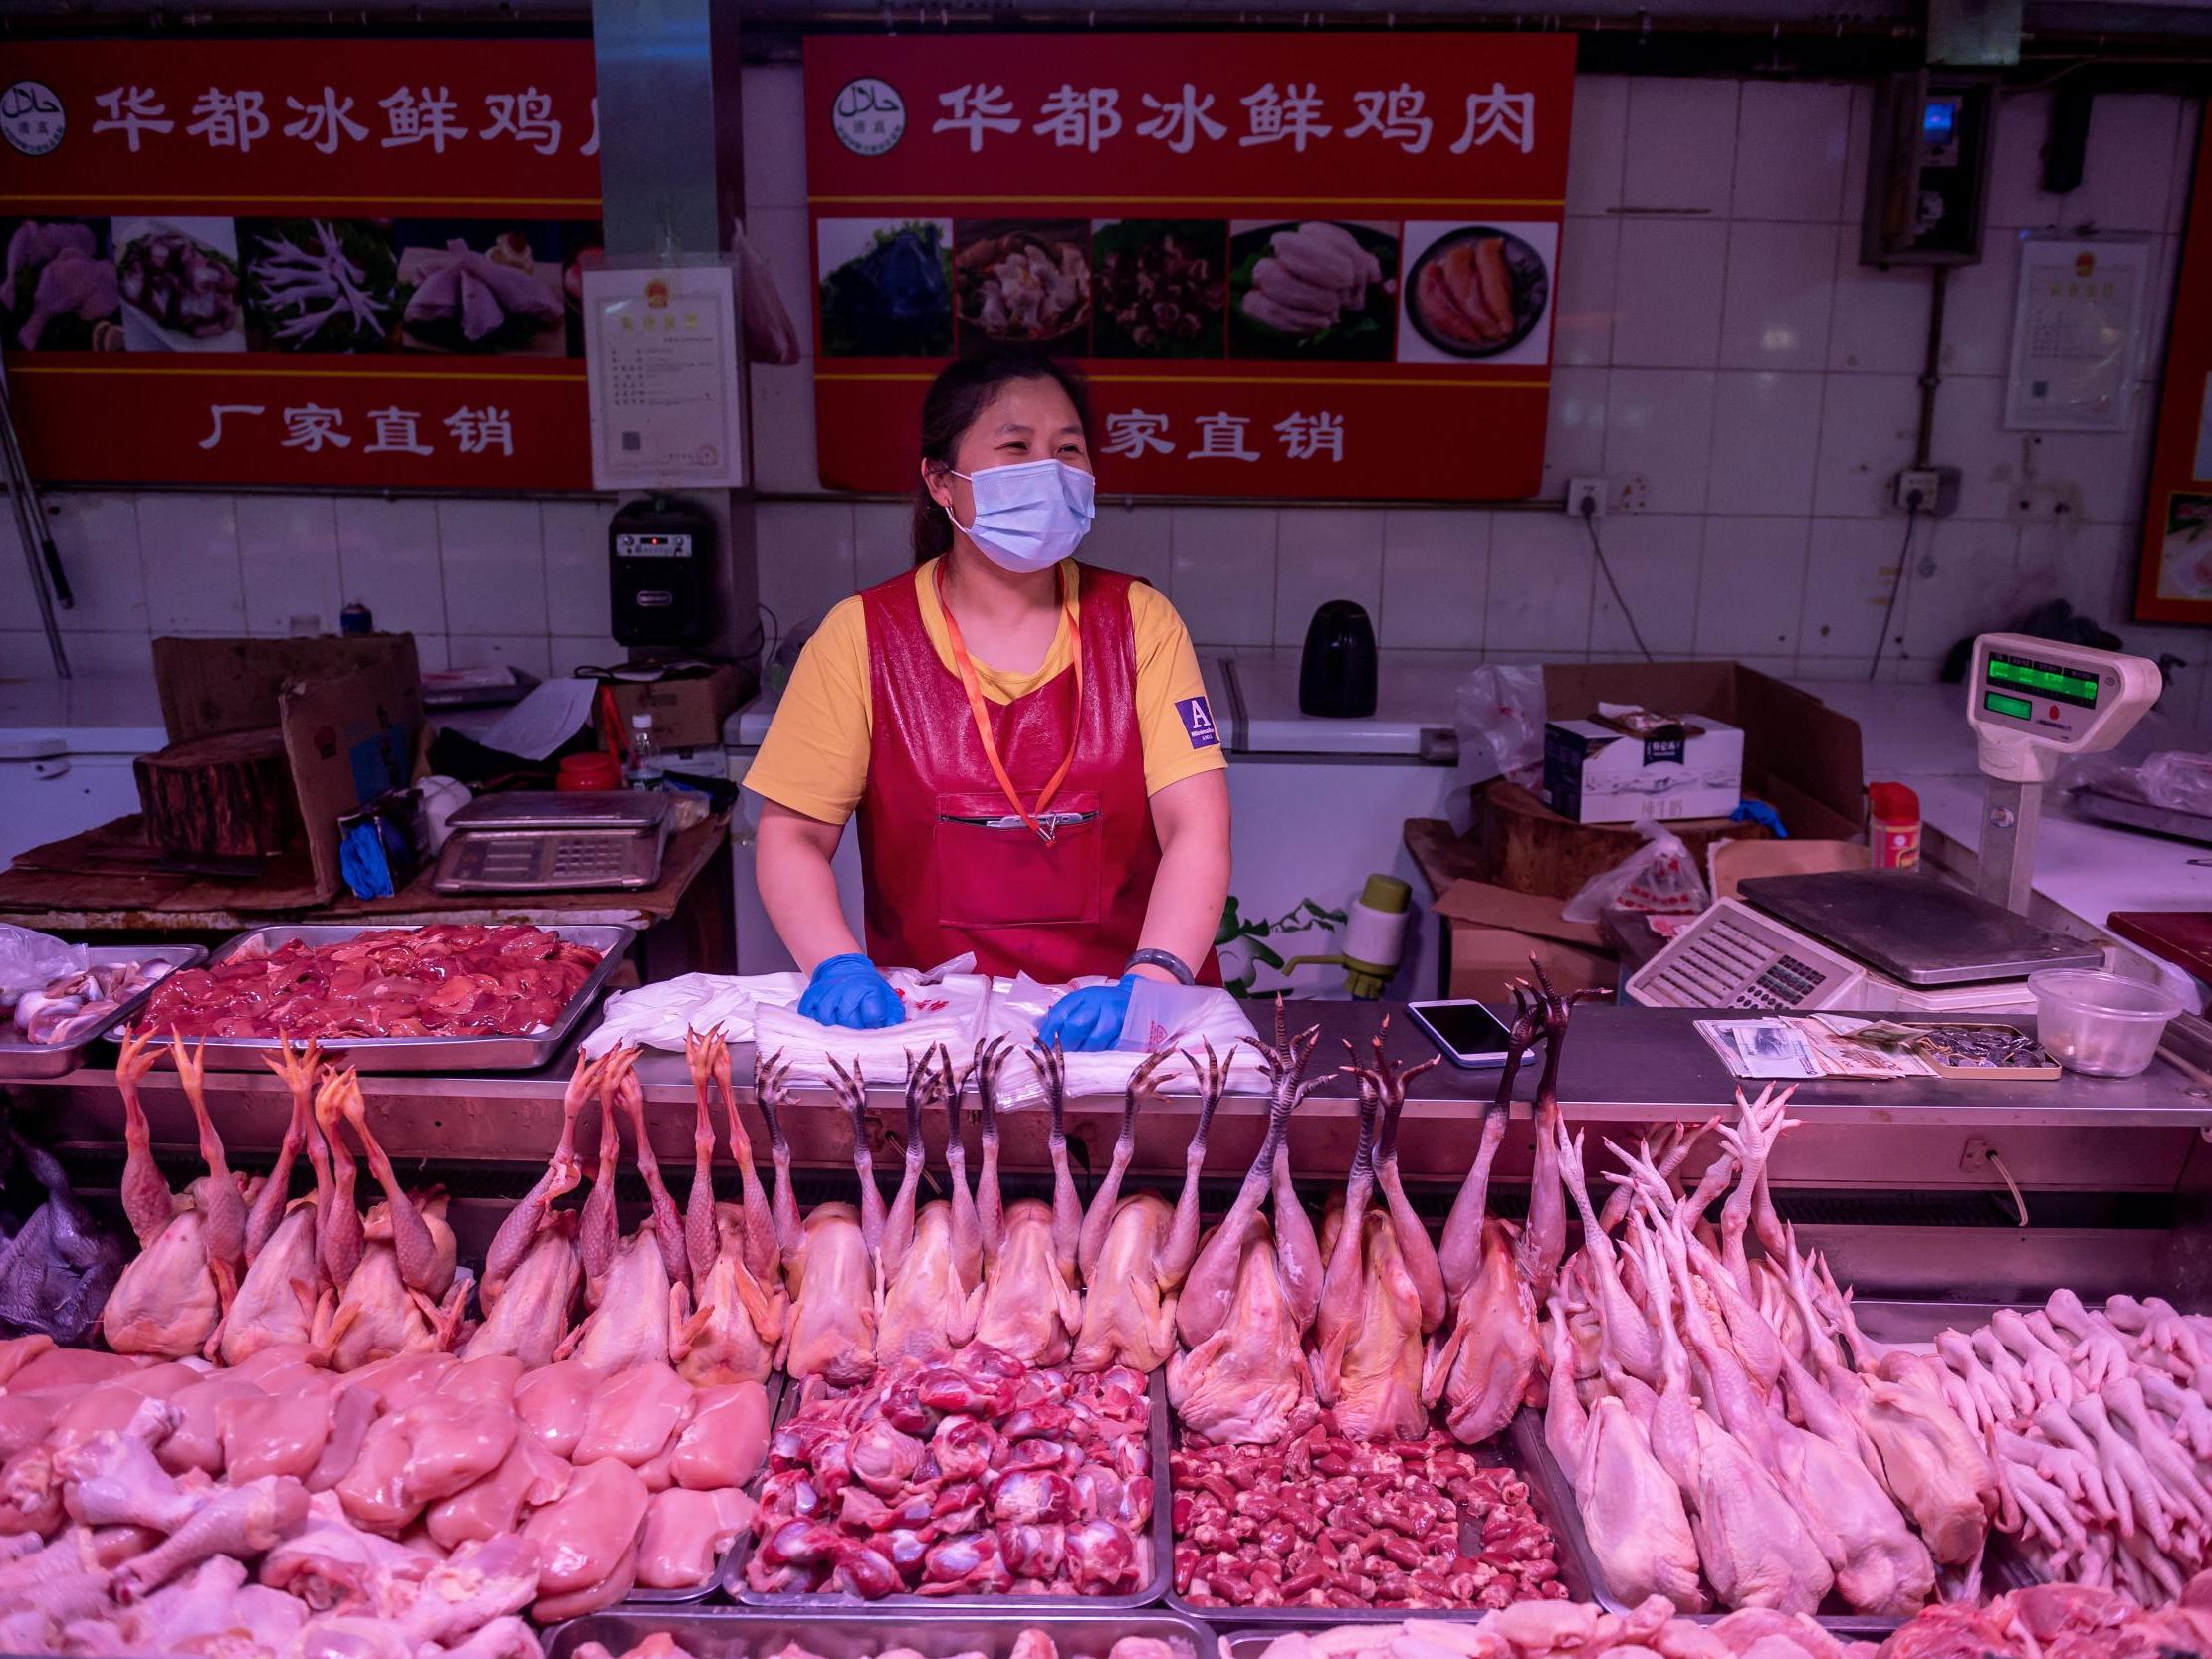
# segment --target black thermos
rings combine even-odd
[[[1329,718],[1362,718],[1375,714],[1378,692],[1378,653],[1373,624],[1362,606],[1350,600],[1331,600],[1319,606],[1310,624],[1304,646],[1299,679],[1299,709],[1304,715]]]

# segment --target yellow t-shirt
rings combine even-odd
[[[857,595],[834,606],[801,653],[757,758],[743,780],[746,788],[809,818],[840,825],[852,815],[865,789],[872,729],[870,671],[864,609]],[[1148,795],[1198,773],[1225,767],[1194,648],[1180,616],[1166,597],[1139,581],[1128,591],[1134,638],[1137,707]],[[984,696],[1004,705],[1038,688],[1071,666],[1077,639],[1064,618],[1052,645],[1034,672],[1014,676],[976,662]],[[915,572],[922,622],[941,662],[953,673],[949,639],[930,565]],[[1060,565],[1064,593],[1073,606],[1074,563]]]

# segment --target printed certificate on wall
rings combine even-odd
[[[2143,238],[2082,238],[2029,234],[2023,235],[2004,422],[2009,430],[2121,431],[2129,425],[2131,384],[2140,371],[2142,318],[2153,258],[2151,243]]]
[[[741,487],[746,480],[732,281],[729,268],[718,265],[640,270],[602,269],[586,273],[583,283],[594,487],[601,490]]]

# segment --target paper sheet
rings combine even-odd
[[[594,680],[569,677],[544,681],[501,716],[480,739],[487,747],[534,761],[547,759],[588,722],[598,686]]]

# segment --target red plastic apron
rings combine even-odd
[[[927,967],[972,949],[982,971],[1056,983],[1087,974],[1118,975],[1137,944],[1160,856],[1145,781],[1127,576],[1078,565],[1080,675],[1065,671],[1011,704],[983,703],[1000,762],[1020,806],[1000,787],[961,677],[943,663],[923,624],[915,575],[906,572],[863,593],[873,722],[868,776],[857,813],[869,954],[877,963]],[[1064,765],[1064,776],[1046,799],[1038,798]]]

